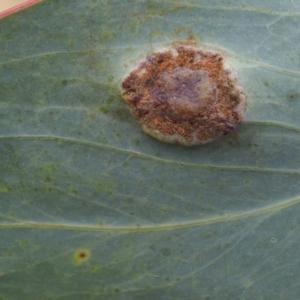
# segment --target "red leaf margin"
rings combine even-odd
[[[38,3],[42,1],[43,0],[28,0],[25,2],[8,9],[4,11],[0,12],[0,19],[12,14],[13,14],[21,10],[25,9]]]

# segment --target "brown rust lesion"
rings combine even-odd
[[[211,51],[205,51],[192,46],[177,45],[164,51],[155,53],[151,55],[126,77],[122,84],[124,90],[122,97],[131,108],[134,115],[147,133],[159,139],[169,142],[179,143],[184,145],[201,144],[215,139],[232,131],[236,125],[241,123],[243,119],[246,97],[234,78],[230,76],[231,70],[224,70],[224,58],[222,54]]]

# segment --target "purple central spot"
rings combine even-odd
[[[158,77],[156,87],[151,91],[152,101],[165,107],[165,114],[174,120],[185,120],[192,115],[198,114],[201,109],[215,102],[213,85],[209,82],[209,73],[203,70],[198,70],[184,69],[179,67],[174,69],[171,74],[166,71]]]

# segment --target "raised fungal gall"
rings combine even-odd
[[[246,95],[238,84],[235,70],[225,60],[224,56],[217,52],[200,49],[193,46],[179,45],[151,55],[141,62],[124,80],[122,84],[124,91],[122,95],[123,100],[129,105],[134,115],[145,132],[158,140],[170,143],[175,143],[188,146],[207,143],[223,136],[234,130],[243,120],[246,107]]]

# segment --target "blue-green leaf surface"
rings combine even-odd
[[[300,2],[287,0],[144,1],[124,0],[44,0],[41,4],[1,20],[0,27],[0,300],[21,300],[150,299],[174,300],[223,299],[299,299],[300,289],[300,223],[299,219],[300,209],[300,89]],[[133,66],[149,53],[192,35],[202,47],[222,51],[236,68],[248,99],[246,122],[235,134],[205,146],[186,148],[161,143],[143,134],[120,96],[120,83]]]

